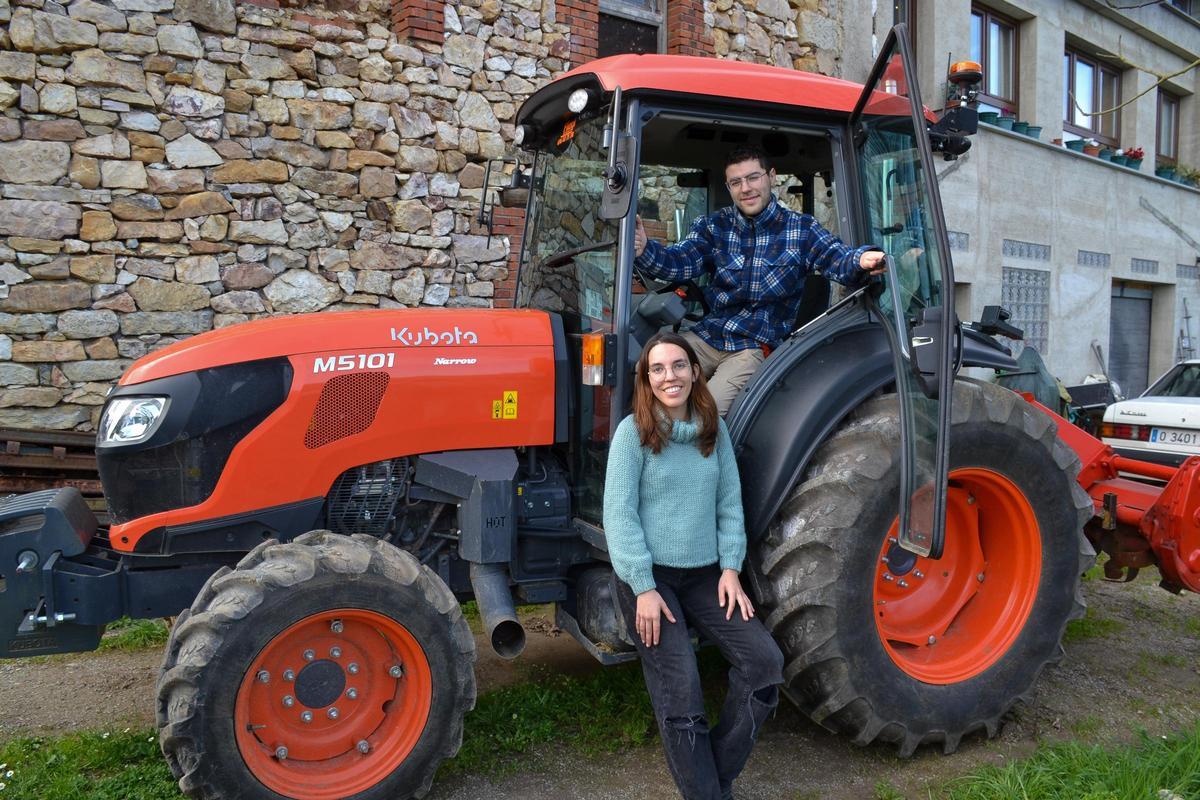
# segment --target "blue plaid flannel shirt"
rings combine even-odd
[[[649,240],[642,255],[635,260],[638,267],[651,276],[670,281],[694,279],[707,272],[712,276],[704,292],[710,311],[692,330],[716,350],[733,351],[778,345],[789,333],[800,306],[805,279],[812,271],[845,285],[859,285],[867,275],[858,265],[862,253],[880,248],[869,246],[851,248],[822,226],[811,215],[798,213],[781,205],[773,195],[766,208],[753,218],[746,218],[733,205],[694,221],[685,239],[668,247]]]

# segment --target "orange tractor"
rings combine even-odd
[[[605,664],[635,658],[615,607],[600,515],[609,434],[630,410],[631,366],[646,335],[703,314],[704,286],[659,285],[632,268],[635,215],[676,239],[689,219],[728,203],[720,165],[728,148],[750,142],[769,152],[780,178],[779,198],[855,242],[875,242],[892,256],[887,278],[831,301],[828,283],[810,279],[794,333],[766,361],[727,416],[741,466],[750,549],[744,575],[787,659],[785,692],[811,719],[860,743],[892,742],[905,754],[928,742],[952,752],[965,734],[996,731],[1002,716],[1059,654],[1064,627],[1082,612],[1079,579],[1102,545],[1120,568],[1158,564],[1169,588],[1200,589],[1194,465],[1166,491],[1124,482],[1109,451],[1006,389],[955,376],[960,366],[1011,369],[1015,362],[993,334],[1019,335],[993,307],[979,323],[960,325],[953,312],[953,276],[932,154],[953,158],[968,148],[976,70],[958,69],[951,108],[936,120],[921,105],[902,31],[890,35],[867,87],[806,73],[733,62],[662,56],[617,56],[574,70],[535,93],[520,110],[516,139],[531,155],[503,195],[528,197],[516,310],[415,309],[268,319],[197,336],[138,360],[108,397],[97,438],[97,456],[112,521],[102,527],[73,488],[17,496],[0,505],[0,658],[95,648],[106,624],[120,617],[177,616],[157,686],[160,746],[184,793],[198,798],[405,798],[425,793],[440,762],[456,753],[475,694],[475,643],[458,603],[475,599],[490,646],[506,657],[519,655],[525,636],[513,603],[554,603],[558,624]]]

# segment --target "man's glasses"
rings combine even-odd
[[[726,182],[727,187],[732,191],[736,191],[740,189],[744,183],[748,186],[755,184],[768,173],[758,171],[742,177],[731,179]]]
[[[654,378],[659,379],[663,378],[667,373],[668,369],[674,374],[685,374],[690,366],[689,362],[685,360],[678,360],[668,366],[658,363],[651,365],[648,370],[649,375]]]

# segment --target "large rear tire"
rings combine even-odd
[[[754,578],[766,611],[765,622],[786,654],[785,692],[813,720],[864,745],[877,740],[894,743],[907,756],[923,743],[938,743],[952,753],[964,735],[980,730],[995,736],[1004,713],[1031,691],[1044,666],[1062,655],[1061,640],[1067,621],[1084,613],[1079,578],[1096,557],[1081,528],[1093,513],[1093,505],[1076,481],[1080,461],[1058,438],[1051,420],[1008,390],[980,382],[960,380],[955,385],[946,550],[940,561],[913,557],[896,546],[899,428],[897,397],[889,395],[866,402],[818,451],[800,484],[794,489],[757,551]]]
[[[421,797],[428,791],[438,764],[456,753],[462,741],[463,716],[475,704],[474,640],[453,594],[435,574],[407,553],[370,536],[347,537],[316,530],[285,544],[265,543],[249,553],[233,570],[226,568],[212,576],[172,631],[158,684],[158,721],[160,745],[181,790],[190,797],[324,800],[351,797],[361,800]]]

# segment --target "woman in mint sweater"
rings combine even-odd
[[[739,478],[730,438],[690,345],[679,335],[663,331],[650,339],[638,360],[633,413],[619,424],[609,450],[604,501],[604,527],[616,580],[616,597],[638,650],[671,772],[685,800],[724,800],[732,797],[732,783],[745,765],[760,727],[777,702],[784,658],[758,619],[738,577],[747,550]],[[695,656],[687,625],[718,646],[730,665],[729,688],[717,726],[709,730]]]

